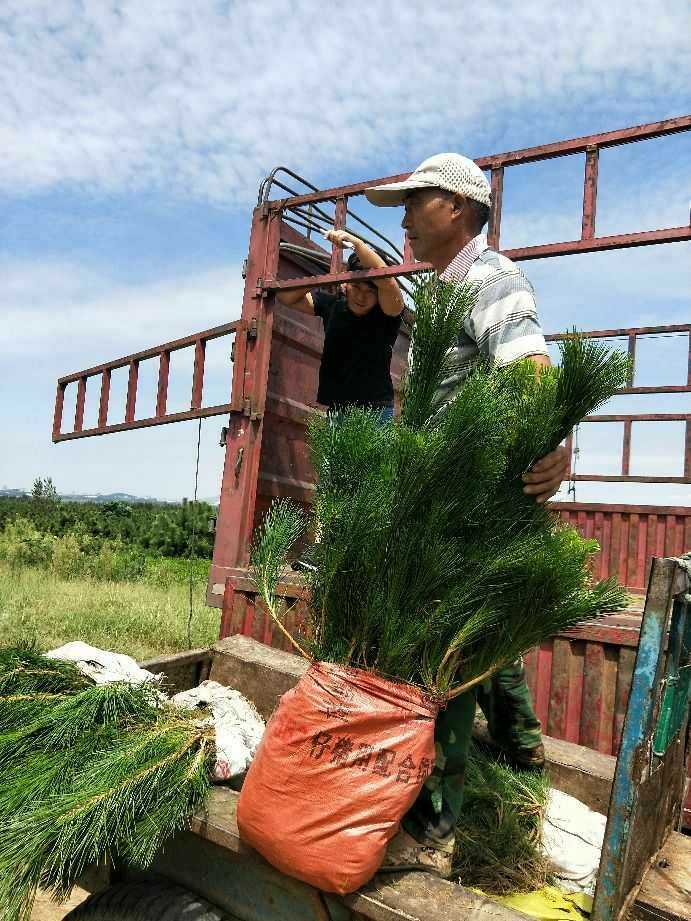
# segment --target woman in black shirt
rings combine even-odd
[[[318,402],[326,406],[330,412],[337,412],[349,404],[380,410],[381,421],[387,421],[393,417],[394,394],[390,370],[392,355],[401,320],[403,301],[396,281],[392,278],[348,281],[343,287],[342,293],[334,295],[318,290],[312,293],[309,287],[276,292],[282,304],[322,318],[325,336],[319,375]],[[327,232],[326,237],[337,245],[350,244],[354,250],[347,263],[348,271],[385,267],[386,263],[377,253],[358,238],[344,231]]]

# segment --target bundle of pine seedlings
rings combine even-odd
[[[550,864],[542,846],[542,829],[549,796],[549,779],[544,773],[518,770],[488,752],[474,741],[470,747],[464,786],[464,807],[456,828],[456,844],[454,856],[454,869],[463,885],[478,888],[491,895],[506,895],[540,889],[549,882]]]
[[[579,622],[626,606],[625,592],[612,580],[593,583],[588,562],[598,547],[524,492],[522,476],[535,461],[555,449],[582,418],[602,405],[628,380],[629,357],[572,333],[562,344],[559,366],[539,369],[529,360],[498,370],[483,365],[472,372],[449,403],[440,399],[443,383],[454,375],[453,348],[477,296],[471,287],[449,285],[430,275],[415,286],[416,317],[399,421],[382,426],[375,413],[353,408],[333,419],[318,417],[311,422],[310,441],[317,482],[311,522],[288,500],[274,503],[258,532],[253,552],[254,576],[264,603],[280,629],[285,631],[274,592],[281,569],[307,524],[320,537],[309,552],[309,617],[301,636],[289,638],[308,659],[352,666],[423,687],[436,695],[451,696],[471,688],[542,640]]]
[[[200,724],[193,714],[161,703],[161,695],[149,686],[123,684],[95,685],[71,664],[44,657],[32,648],[0,648],[0,853],[0,920],[5,921],[28,921],[37,888],[50,890],[58,900],[66,897],[86,867],[103,860],[122,861],[143,869],[150,864],[163,841],[187,824],[192,814],[205,802],[209,789],[209,760],[213,752],[213,730]]]

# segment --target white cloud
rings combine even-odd
[[[13,446],[0,457],[0,483],[27,488],[36,476],[52,475],[63,492],[97,492],[120,491],[171,498],[193,494],[196,429],[192,422],[55,445],[50,440],[56,379],[60,376],[179,337],[236,319],[240,313],[243,284],[239,266],[180,277],[147,285],[116,284],[108,275],[73,264],[28,260],[24,262],[0,262],[0,315],[4,318],[0,328],[0,412],[6,443]],[[228,339],[209,344],[204,390],[205,406],[225,402],[230,389],[231,369]],[[224,420],[212,418],[204,422],[199,486],[202,497],[218,495],[224,451],[218,448],[218,431]],[[169,409],[188,409],[192,375],[190,356],[180,351],[172,358]],[[124,411],[126,372],[115,372],[111,392],[109,422],[121,421]],[[155,368],[147,368],[142,364],[138,397],[138,412],[155,401],[156,383]],[[96,422],[100,381],[97,376],[87,388],[85,425]],[[73,418],[75,387],[67,388],[64,418],[66,429]]]
[[[611,128],[612,112],[644,113],[651,99],[676,100],[682,93],[689,61],[687,8],[683,0],[667,0],[654,10],[619,0],[558,5],[532,0],[521,3],[489,2],[478,8],[452,2],[392,4],[356,0],[340,8],[309,0],[273,0],[269,3],[168,0],[114,0],[5,0],[0,18],[0,78],[6,89],[0,112],[0,187],[10,195],[70,183],[106,191],[160,187],[181,195],[243,204],[252,199],[260,175],[280,160],[320,179],[337,169],[390,160],[393,148],[403,160],[390,163],[389,170],[400,168],[429,147],[457,146],[491,137],[500,143],[525,120],[525,111],[544,116],[550,128],[535,140],[548,141],[585,108],[595,128]]]
[[[148,284],[132,285],[115,284],[107,275],[73,264],[31,260],[0,262],[3,284],[0,290],[0,312],[4,318],[0,330],[0,349],[6,361],[25,355],[59,355],[63,361],[67,356],[84,367],[236,319],[240,316],[244,283],[238,266]],[[79,369],[64,367],[61,373]]]

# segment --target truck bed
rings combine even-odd
[[[341,897],[327,895],[279,872],[240,840],[236,820],[237,792],[216,786],[212,792],[205,814],[194,817],[190,830],[176,837],[158,857],[153,870],[187,886],[244,921],[356,921],[458,921],[475,917],[493,921],[518,921],[526,916],[458,885],[421,872],[376,876],[367,886],[352,895]],[[212,650],[199,650],[142,664],[151,670],[164,672],[176,688],[188,687],[208,677],[235,687],[255,701],[262,715],[268,718],[281,695],[298,680],[306,666],[299,658],[240,635],[216,643]],[[672,831],[660,853],[655,855],[631,910],[630,919],[691,921],[691,838]],[[617,759],[584,747],[546,736],[544,740],[547,760],[553,786],[580,799],[596,811],[607,812]],[[477,738],[488,741],[486,726],[478,719],[474,731]]]

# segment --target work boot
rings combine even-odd
[[[543,743],[539,743],[533,747],[524,747],[514,746],[503,748],[503,751],[507,759],[512,766],[521,770],[526,770],[536,772],[544,770],[545,766],[545,753]]]
[[[425,838],[423,842],[419,842],[411,835],[401,828],[389,844],[382,864],[378,872],[387,872],[420,871],[429,872],[448,880],[452,875],[452,864],[454,845],[454,834],[450,836],[443,842]]]

